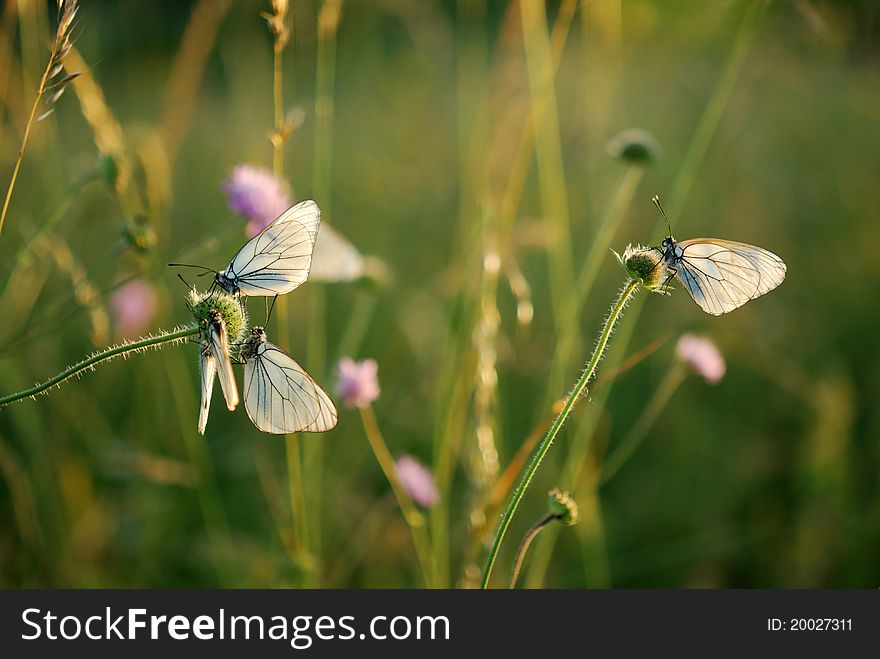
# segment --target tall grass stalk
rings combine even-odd
[[[631,279],[624,286],[605,321],[592,355],[575,386],[569,394],[562,409],[534,454],[522,477],[509,506],[503,516],[488,556],[481,584],[483,590],[488,587],[496,558],[502,542],[513,517],[526,491],[542,461],[580,396],[585,395],[587,386],[594,374],[607,346],[611,335],[625,307],[638,288],[638,280]]]
[[[334,106],[334,95],[336,60],[336,38],[343,0],[324,0],[318,12],[317,23],[317,50],[315,104],[315,129],[313,179],[313,196],[319,201],[322,211],[322,220],[333,216],[331,187],[332,183]],[[311,494],[310,515],[307,522],[310,526],[313,548],[317,555],[321,555],[322,533],[323,467],[324,441],[313,441],[304,444],[303,460]],[[324,286],[314,286],[309,291],[307,361],[309,368],[320,375],[326,375],[327,364],[326,331],[326,294]]]
[[[298,435],[286,435],[285,446],[288,481],[288,490],[297,558],[304,575],[304,586],[311,587],[319,585],[320,578],[311,544],[303,471],[301,446]],[[273,81],[272,100],[274,128],[270,137],[272,148],[272,168],[275,176],[282,180],[284,173],[284,147],[288,134],[286,127],[284,104],[284,80],[283,53],[290,40],[290,29],[288,23],[289,3],[285,0],[271,0],[272,12],[263,14],[273,35]],[[276,330],[279,336],[288,339],[290,335],[292,309],[286,296],[279,296],[276,301]]]
[[[488,123],[488,47],[486,31],[486,0],[456,0],[459,27],[455,30],[456,66],[456,133],[458,144],[458,212],[452,264],[458,272],[475,272],[479,262],[481,224],[475,220],[481,195],[478,172],[483,162],[481,156],[487,151]],[[436,485],[442,496],[430,512],[432,553],[439,587],[450,586],[450,488],[457,460],[467,429],[467,411],[474,372],[474,356],[470,342],[470,331],[476,320],[476,292],[463,285],[448,305],[449,322],[445,326],[441,344],[442,354],[449,356],[441,361],[433,410],[433,466]]]
[[[66,83],[74,79],[75,75],[69,75],[56,82],[51,82],[62,70],[65,56],[72,46],[70,35],[78,8],[76,0],[68,0],[66,4],[59,4],[59,24],[51,46],[50,56],[40,78],[33,104],[26,122],[18,154],[0,213],[0,233],[2,233],[9,206],[33,125],[52,111],[52,106],[64,91]],[[48,97],[48,107],[38,118],[37,113],[41,102],[49,91],[53,92]]]
[[[309,586],[317,586],[320,582],[320,576],[317,572],[318,566],[312,549],[310,528],[308,522],[308,512],[305,494],[300,436],[293,434],[285,436],[285,446],[288,480],[288,494],[291,510],[293,531],[295,536],[294,543],[297,553],[297,559],[300,567],[304,573],[304,585]]]
[[[535,143],[535,124],[542,121],[546,108],[542,106],[526,107],[527,116],[518,134],[510,131],[497,131],[490,146],[486,146],[483,137],[488,130],[488,95],[480,90],[486,86],[486,72],[480,69],[481,75],[474,74],[470,67],[459,65],[459,131],[463,197],[460,203],[460,222],[463,226],[459,249],[459,271],[471,272],[484,266],[484,255],[479,247],[484,246],[486,233],[483,223],[469,221],[477,212],[464,197],[475,193],[468,173],[478,172],[485,177],[484,154],[511,142],[516,145],[500,192],[495,200],[496,228],[492,237],[502,261],[512,259],[512,232],[527,180]],[[449,498],[446,494],[452,474],[452,466],[460,451],[467,426],[466,411],[475,382],[477,356],[471,346],[462,346],[462,339],[468,342],[480,317],[478,298],[489,299],[497,295],[498,277],[490,288],[483,287],[472,297],[463,293],[455,303],[458,326],[449,325],[443,353],[454,357],[445,361],[440,380],[445,385],[438,399],[437,416],[445,419],[435,434],[435,474],[438,487],[443,495],[431,512],[432,535],[441,583],[446,584],[449,578]],[[459,0],[461,14],[473,18],[473,25],[462,31],[458,43],[460,64],[485,57],[485,3],[468,0]],[[549,39],[551,74],[555,77],[577,5],[575,0],[564,0],[559,10]],[[474,571],[473,583],[477,581],[479,570],[466,553],[465,572]],[[483,541],[485,523],[474,526],[475,546]],[[475,519],[486,518],[485,508],[473,511]],[[476,110],[464,102],[465,98],[478,100]],[[470,117],[481,117],[483,122],[472,122]],[[474,165],[471,158],[480,158]],[[465,574],[465,583],[471,579]]]
[[[289,0],[271,0],[270,4],[272,12],[264,12],[263,15],[273,36],[273,111],[274,129],[270,136],[270,140],[273,148],[273,172],[277,178],[283,178],[283,149],[288,134],[286,128],[284,102],[283,55],[290,39],[290,29],[288,23]]]
[[[574,279],[571,249],[570,221],[555,89],[555,72],[546,17],[546,4],[541,0],[522,0],[520,4],[532,112],[540,190],[543,210],[556,228],[549,254],[550,264],[551,298],[556,319],[561,321],[565,306],[565,302],[570,293]]]
[[[7,2],[4,6],[0,20],[0,98],[8,100],[8,89],[12,72],[13,60],[13,44],[18,12],[17,3]],[[6,122],[0,122],[0,149],[2,149]]]

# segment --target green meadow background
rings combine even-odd
[[[0,587],[473,587],[478,581],[516,455],[578,376],[625,275],[607,247],[658,243],[664,234],[650,196],[661,194],[679,239],[705,235],[756,243],[782,255],[789,269],[781,288],[725,317],[708,317],[679,289],[670,298],[641,292],[621,321],[588,402],[578,405],[529,489],[502,548],[492,585],[505,586],[521,536],[544,512],[549,488],[571,489],[580,508],[579,525],[546,529],[525,558],[521,587],[875,587],[880,581],[880,354],[879,350],[880,57],[877,8],[870,2],[645,1],[294,0],[287,20],[293,36],[282,58],[283,107],[296,120],[281,162],[296,199],[315,197],[327,222],[390,271],[385,280],[305,284],[278,307],[269,332],[331,392],[338,358],[377,359],[382,395],[372,407],[392,455],[412,454],[434,470],[442,501],[421,519],[431,536],[429,579],[419,568],[409,532],[365,438],[359,413],[340,406],[340,425],[328,434],[283,438],[258,433],[242,409],[228,415],[216,391],[207,434],[199,437],[197,347],[187,344],[111,362],[49,394],[0,409]],[[155,286],[159,302],[152,330],[190,322],[174,260],[221,269],[244,240],[244,221],[228,210],[220,185],[237,163],[273,166],[273,38],[262,15],[268,1],[138,2],[81,4],[74,48],[83,73],[56,102],[53,116],[34,125],[0,239],[0,396],[26,388],[116,340],[109,298],[120,278],[137,273]],[[4,2],[0,23],[0,186],[5,193],[56,24],[54,2]],[[727,375],[716,386],[676,369],[675,342],[686,331],[710,337],[727,358]],[[649,163],[626,162],[607,149],[614,136],[631,127],[650,132],[662,152]],[[605,483],[597,475],[605,458],[629,439],[639,446]],[[135,220],[155,242],[139,251],[123,237]],[[119,175],[112,185],[98,175],[112,162]],[[585,267],[596,271],[581,288],[574,284]],[[251,314],[262,321],[263,301],[250,300]],[[193,271],[180,271],[187,280],[207,286]]]

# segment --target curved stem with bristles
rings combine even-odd
[[[514,515],[537,470],[580,396],[585,395],[587,385],[592,378],[603,355],[614,328],[628,302],[639,286],[639,281],[631,278],[623,288],[610,311],[593,352],[578,381],[567,397],[563,407],[535,452],[523,475],[510,503],[501,521],[488,556],[481,583],[481,588],[487,589],[495,562],[502,542]]]
[[[85,371],[94,369],[98,364],[120,356],[125,357],[130,354],[161,347],[168,344],[184,342],[188,338],[199,333],[199,326],[187,326],[170,332],[166,332],[108,348],[70,366],[60,373],[44,382],[22,391],[5,396],[0,397],[0,407],[42,394],[46,394],[51,388],[59,386],[71,378],[80,376]]]

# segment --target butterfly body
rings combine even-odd
[[[228,293],[236,296],[240,294],[240,289],[237,284],[237,277],[227,275],[225,270],[216,273],[214,280],[215,284]]]

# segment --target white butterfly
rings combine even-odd
[[[212,354],[209,346],[205,346],[200,351],[199,362],[201,382],[201,399],[198,430],[200,434],[204,435],[208,418],[210,403],[216,372],[216,363]]]
[[[305,200],[289,208],[239,250],[225,269],[215,274],[214,283],[232,295],[255,296],[270,296],[290,293],[308,278],[320,221],[320,209],[313,200]]]
[[[212,310],[209,314],[207,325],[208,344],[204,350],[209,351],[214,363],[213,367],[218,374],[223,394],[229,411],[233,411],[240,401],[237,387],[232,368],[227,335],[224,322],[219,312]],[[203,384],[203,394],[205,393],[204,380],[206,370],[211,367],[206,364],[202,374]],[[207,418],[207,408],[204,412]]]
[[[661,247],[662,259],[666,267],[679,281],[698,305],[707,313],[718,316],[727,313],[772,290],[781,284],[786,275],[787,267],[781,258],[768,250],[750,244],[714,238],[698,238],[677,242],[671,234],[664,239]],[[658,197],[652,199],[669,226],[668,220]]]
[[[251,337],[242,348],[240,357],[244,360],[244,391],[246,411],[251,420],[261,431],[273,434],[287,434],[297,432],[323,432],[335,427],[338,417],[336,409],[329,397],[315,381],[281,348],[267,341],[264,329],[260,327],[253,327]]]

